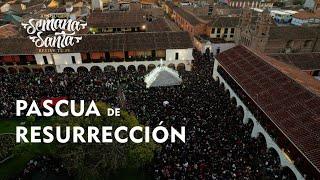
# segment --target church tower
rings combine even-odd
[[[268,42],[270,29],[273,23],[272,22],[273,20],[268,9],[266,9],[261,13],[260,13],[256,24],[255,26],[254,35],[253,39],[252,46],[259,50],[264,51],[266,46]]]

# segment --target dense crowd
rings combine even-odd
[[[164,121],[164,125],[177,127],[186,126],[186,143],[179,142],[174,144],[168,143],[162,144],[161,150],[156,152],[152,171],[155,179],[276,179],[288,179],[292,178],[281,169],[278,156],[272,151],[268,151],[263,138],[253,139],[250,135],[253,125],[249,123],[245,125],[242,122],[243,114],[230,99],[222,87],[211,78],[213,63],[209,54],[202,55],[195,52],[195,60],[192,72],[180,71],[183,81],[181,86],[154,88],[146,89],[143,82],[143,76],[146,72],[99,72],[101,71],[82,73],[50,73],[6,75],[0,76],[0,101],[2,105],[0,116],[14,117],[15,99],[38,100],[51,97],[65,96],[70,99],[81,100],[101,100],[115,106],[119,106],[119,89],[121,89],[121,94],[125,96],[125,108],[136,115],[142,124],[148,125],[153,127],[158,125],[160,121]],[[165,100],[169,103],[164,105]]]

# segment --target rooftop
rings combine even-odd
[[[272,54],[268,55],[280,61],[288,64],[293,65],[297,67],[302,70],[316,70],[320,69],[320,53],[297,53],[291,54],[293,53],[288,54],[284,54],[282,53],[280,54]]]
[[[175,5],[174,3],[170,1],[167,1],[165,2],[167,6],[180,16],[184,19],[188,21],[191,25],[195,26],[199,24],[204,23],[201,19],[195,16],[195,15],[188,11]]]
[[[311,19],[315,18],[320,19],[320,9],[318,9],[318,10],[314,12],[310,12],[306,11],[299,12],[293,15],[294,18],[301,19]]]
[[[238,46],[218,54],[217,58],[220,63],[228,73],[239,85],[246,93],[265,113],[270,119],[279,129],[296,147],[309,161],[316,169],[320,169],[320,107],[319,108],[320,100],[320,82],[316,80],[294,67],[278,61],[270,57],[258,53],[243,46]],[[318,93],[312,90],[318,90]]]
[[[97,12],[91,13],[91,14],[88,18],[87,22],[89,27],[139,27],[146,23],[146,21],[142,12],[120,11],[114,11],[110,12]]]
[[[19,33],[18,29],[15,25],[9,24],[5,24],[7,25],[0,26],[0,38],[6,38],[13,37],[19,35]]]
[[[212,21],[212,26],[215,27],[236,27],[239,23],[240,18],[238,17],[221,16],[217,16],[219,17],[215,17]]]
[[[95,52],[118,51],[127,51],[150,50],[180,49],[193,48],[193,45],[190,37],[188,33],[180,31],[182,32],[153,32],[123,33],[103,34],[89,35],[85,34],[81,35],[83,38],[79,43],[66,49],[70,49],[70,52]],[[19,55],[20,54],[39,54],[38,50],[35,46],[32,41],[26,38],[5,38],[0,40],[0,55],[3,54]]]

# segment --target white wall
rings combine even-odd
[[[235,46],[235,43],[213,43],[212,45],[212,49],[211,47],[213,55],[217,55],[217,49],[221,48],[220,49],[220,53],[229,49]]]
[[[98,9],[102,10],[103,8],[103,2],[100,0],[92,0],[92,8],[93,10]]]
[[[1,12],[3,13],[9,11],[10,7],[10,4],[6,3],[7,4],[2,5],[0,9]]]
[[[189,49],[167,49],[166,52],[166,61],[172,61],[176,60],[175,57],[176,53],[180,54],[179,55],[178,60],[193,60],[193,58],[192,54],[193,50],[192,48],[187,48]]]
[[[72,56],[76,57],[75,58],[75,60],[77,64],[81,64],[82,63],[81,54],[79,53],[62,53],[58,54],[53,54],[54,63],[57,65],[66,64],[75,64],[72,61]]]
[[[52,58],[51,54],[36,54],[34,55],[36,60],[37,64],[41,65],[45,64],[44,60],[44,56],[48,57],[47,58],[48,64],[52,64],[54,63]]]

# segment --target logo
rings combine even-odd
[[[31,19],[26,23],[21,24],[26,31],[30,35],[28,36],[32,41],[36,47],[41,47],[48,48],[46,47],[55,48],[64,48],[68,46],[72,46],[77,43],[78,43],[82,40],[82,36],[76,36],[76,32],[81,31],[79,30],[84,29],[88,25],[85,22],[68,19]]]

